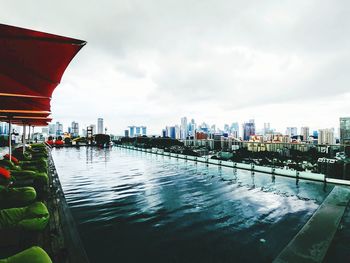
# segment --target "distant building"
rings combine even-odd
[[[79,123],[78,123],[74,121],[73,121],[71,125],[71,135],[74,137],[78,137],[79,135]]]
[[[318,144],[327,144],[331,145],[335,143],[334,133],[334,129],[320,129],[318,133]]]
[[[340,119],[340,143],[343,144],[349,144],[350,142],[350,117],[343,117],[341,118]]]
[[[55,127],[55,134],[56,136],[60,136],[63,135],[63,124],[59,123],[61,122],[56,122]]]
[[[243,126],[243,140],[248,141],[250,138],[250,136],[255,135],[255,124],[254,120],[249,120],[249,122],[244,123]]]
[[[181,137],[181,130],[179,125],[175,125],[175,139],[180,139]]]
[[[187,119],[186,117],[182,117],[181,119],[180,132],[180,139],[184,139],[183,140],[187,138],[188,134],[188,130]]]
[[[43,127],[45,128],[42,128],[42,132],[43,136],[47,137],[49,133],[49,129],[47,127]]]
[[[103,124],[103,118],[98,118],[97,123],[97,132],[98,134],[102,134],[104,133]]]
[[[129,130],[125,130],[124,132],[124,136],[127,137],[129,137]]]
[[[162,136],[163,138],[167,137],[167,131],[168,130],[164,129],[162,131]]]
[[[303,137],[303,141],[309,141],[309,135],[310,137],[309,131],[310,133],[309,128],[310,127],[301,127],[301,134]]]
[[[145,136],[147,135],[147,127],[145,126],[128,126],[129,130],[129,135],[130,137]]]
[[[193,137],[195,136],[196,128],[196,124],[194,119],[192,119],[190,123],[188,125],[188,135]]]
[[[50,130],[48,131],[49,135],[50,135],[53,136],[51,135],[55,136],[56,134],[56,125],[54,124],[49,124],[48,129]]]
[[[230,129],[230,133],[233,137],[238,138],[239,136],[239,124],[236,122],[235,122],[231,124]]]
[[[96,134],[96,125],[94,124],[90,124],[89,127],[91,128],[92,132],[92,134]]]
[[[264,123],[263,135],[271,134],[271,128],[270,123]]]
[[[286,135],[289,135],[287,136],[292,137],[298,135],[297,132],[297,127],[287,127],[286,131]]]

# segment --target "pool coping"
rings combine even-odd
[[[280,253],[273,262],[275,263],[290,262],[296,262],[300,263],[305,262],[321,262],[323,261],[332,242],[335,234],[337,232],[339,224],[343,216],[350,199],[350,189],[345,187],[335,186],[330,193],[309,220]]]
[[[56,227],[59,228],[63,235],[63,239],[64,245],[67,255],[68,262],[74,262],[89,263],[89,260],[77,229],[74,219],[72,215],[64,194],[54,162],[50,150],[48,159],[49,163],[49,183],[51,188],[51,192],[52,198],[51,204],[54,208],[57,218]]]

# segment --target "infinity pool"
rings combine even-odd
[[[330,185],[326,187],[320,183],[301,181],[297,186],[294,179],[278,177],[273,179],[271,175],[247,171],[202,164],[120,148],[104,149],[81,147],[80,149],[70,148],[53,149],[52,153],[65,195],[76,223],[88,256],[91,262],[244,262],[271,262],[307,221],[332,189]]]

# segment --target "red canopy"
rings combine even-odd
[[[26,117],[37,116],[43,112],[50,113],[50,101],[53,91],[59,83],[67,66],[77,53],[87,42],[84,41],[60,36],[16,27],[0,24],[0,115],[14,118],[16,116]],[[28,121],[35,121],[27,117]]]

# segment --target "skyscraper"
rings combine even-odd
[[[98,118],[97,123],[97,132],[98,134],[102,134],[104,133],[103,126],[103,118]]]
[[[264,123],[264,126],[263,135],[266,135],[271,133],[271,128],[270,123]]]
[[[249,120],[249,122],[243,124],[243,140],[248,141],[250,137],[250,136],[255,135],[255,124],[254,120]]]
[[[147,134],[147,127],[145,126],[141,126],[141,134],[144,136],[148,135]]]
[[[129,130],[129,134],[128,134],[130,137],[145,136],[147,135],[147,127],[145,126],[136,126],[132,125],[134,126],[128,126]]]
[[[350,117],[341,117],[340,120],[340,143],[342,144],[346,144],[350,143]]]
[[[334,136],[334,129],[320,129],[318,133],[318,144],[329,144],[331,145],[335,143]]]
[[[192,119],[188,126],[189,126],[188,131],[188,133],[189,135],[194,137],[195,136],[196,128],[196,124],[194,119]]]
[[[187,119],[186,117],[182,117],[181,119],[180,132],[180,139],[186,139],[188,135]]]
[[[309,131],[309,127],[301,127],[301,134],[303,137],[303,141],[309,141],[309,135],[310,137]]]
[[[58,136],[63,135],[63,124],[59,123],[61,122],[56,122],[55,127],[55,135]]]
[[[287,127],[286,131],[286,135],[290,136],[288,137],[296,136],[297,134],[297,127]]]
[[[77,122],[73,121],[71,125],[71,133],[73,137],[78,137],[79,135],[79,124]]]
[[[56,135],[56,125],[54,124],[49,124],[49,135]]]
[[[96,125],[94,124],[92,124],[88,127],[91,127],[92,130],[92,134],[96,134]]]

